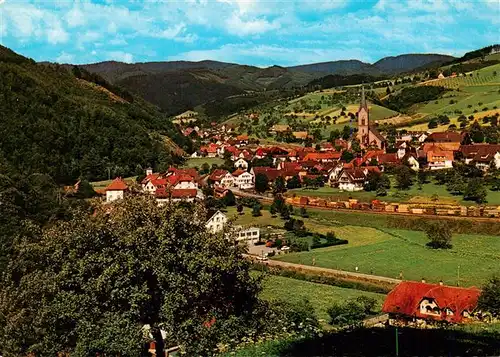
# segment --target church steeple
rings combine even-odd
[[[361,99],[360,108],[363,108],[368,109],[366,101],[364,85],[362,85],[362,94]]]

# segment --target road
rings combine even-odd
[[[269,267],[276,267],[287,270],[290,270],[307,273],[319,276],[328,276],[353,281],[362,281],[378,285],[382,284],[385,286],[389,286],[393,287],[400,283],[401,280],[392,278],[374,275],[346,271],[306,265],[286,262],[271,259],[263,262],[265,264]],[[244,255],[256,262],[262,263],[261,261],[257,260],[258,256]]]

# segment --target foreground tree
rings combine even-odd
[[[222,235],[210,235],[206,230],[203,209],[185,205],[158,207],[154,200],[146,198],[131,199],[112,207],[111,211],[98,210],[94,216],[79,211],[70,222],[60,222],[50,228],[42,230],[34,226],[26,227],[26,234],[17,238],[13,248],[13,257],[5,273],[0,295],[0,345],[5,356],[33,354],[55,356],[59,352],[66,352],[76,356],[89,356],[98,353],[110,355],[140,356],[145,342],[143,326],[148,324],[156,346],[156,355],[163,355],[164,345],[160,330],[165,331],[168,344],[180,344],[189,355],[212,355],[216,343],[229,339],[237,338],[257,303],[258,281],[250,276],[248,262],[241,257],[242,248],[224,239]]]
[[[262,193],[266,192],[269,188],[269,184],[267,176],[261,173],[258,173],[255,178],[255,189],[258,193]]]
[[[500,276],[497,275],[492,277],[482,288],[482,292],[479,298],[478,304],[478,308],[483,311],[486,311],[492,314],[493,316],[498,317],[500,316]]]
[[[396,176],[396,184],[397,188],[405,190],[411,187],[413,183],[413,178],[414,174],[411,169],[407,166],[403,165],[401,165],[396,168],[395,172]]]

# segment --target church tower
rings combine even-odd
[[[357,138],[361,145],[362,146],[367,146],[369,143],[369,111],[365,96],[364,86],[362,86],[362,94],[360,106],[358,112],[358,129]]]

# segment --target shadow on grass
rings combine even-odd
[[[398,328],[399,356],[500,356],[500,333],[487,332],[473,333],[448,329],[431,329],[427,330],[406,328]],[[309,339],[291,343],[279,349],[279,356],[396,356],[396,331],[394,327],[384,328],[359,329],[354,331],[331,334],[326,335],[320,338]]]

